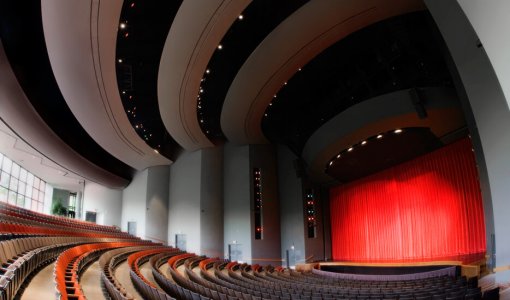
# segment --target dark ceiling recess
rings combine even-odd
[[[73,115],[60,91],[52,70],[45,43],[42,21],[41,1],[0,1],[0,37],[11,66],[24,92],[40,116],[55,133],[67,144],[86,159],[110,172],[130,181],[134,173],[134,169],[112,156],[97,144],[87,133]]]
[[[160,59],[169,30],[182,1],[168,1],[145,0],[141,1],[124,1],[119,22],[119,29],[117,37],[116,63],[117,79],[123,105],[129,120],[138,135],[151,147],[169,159],[175,160],[181,148],[166,130],[160,115],[157,94],[157,84]]]
[[[393,131],[381,133],[381,136],[367,137],[365,144],[361,141],[357,144],[352,146],[352,150],[344,149],[338,153],[338,156],[333,157],[326,167],[326,173],[339,181],[343,183],[358,179],[428,153],[441,147],[444,144],[431,132],[429,128],[417,127],[415,128],[403,128],[401,133],[396,133]]]
[[[216,143],[225,140],[220,123],[221,112],[224,100],[229,88],[237,73],[248,57],[270,32],[295,11],[305,4],[309,0],[255,0],[242,12],[242,16],[233,23],[221,41],[221,49],[217,49],[208,64],[208,71],[204,76],[201,85],[202,92],[197,103],[197,114],[202,130],[210,140]]]
[[[382,21],[354,33],[336,43],[318,55],[293,76],[282,88],[267,108],[261,126],[265,135],[270,141],[287,145],[299,156],[307,140],[319,127],[336,115],[353,105],[376,96],[399,90],[416,87],[446,86],[451,88],[452,82],[437,41],[434,36],[428,12],[416,12]]]

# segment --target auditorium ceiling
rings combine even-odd
[[[157,165],[170,165],[184,151],[192,151],[221,145],[226,142],[241,144],[273,143],[287,146],[305,166],[315,170],[317,180],[323,182],[333,179],[345,182],[433,150],[450,141],[451,132],[465,136],[464,122],[456,118],[446,126],[436,126],[448,110],[457,116],[459,105],[451,105],[436,114],[428,103],[435,94],[422,92],[434,88],[455,91],[443,43],[432,20],[421,1],[392,0],[383,3],[375,0],[354,1],[305,0],[173,1],[82,1],[46,0],[42,1],[3,1],[0,5],[0,38],[5,57],[4,68],[12,71],[27,101],[45,124],[39,136],[56,135],[69,147],[63,150],[70,157],[75,156],[90,162],[83,178],[117,188],[125,186],[136,171]],[[416,118],[397,116],[405,112],[394,109],[396,115],[386,116],[384,130],[406,127],[415,129],[407,131],[396,139],[389,138],[379,145],[374,144],[332,169],[325,168],[332,156],[345,150],[346,143],[324,143],[321,150],[310,150],[310,140],[329,124],[329,130],[341,132],[342,128],[331,126],[334,118],[375,98],[401,91],[415,93],[409,99]],[[381,116],[352,130],[360,141],[376,133],[368,127],[382,120]],[[60,161],[53,146],[32,143],[34,148],[53,161]],[[30,124],[30,120],[20,120],[10,127],[16,133]],[[80,174],[76,164],[66,163],[61,169]],[[17,106],[12,103],[12,117],[23,108]],[[383,107],[396,106],[387,100]],[[111,174],[114,180],[105,179],[105,174]],[[13,100],[4,96],[2,103]],[[103,168],[101,175],[94,166]]]

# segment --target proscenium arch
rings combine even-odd
[[[348,35],[374,23],[391,17],[424,9],[422,1],[408,1],[394,0],[383,3],[375,0],[359,1],[351,0],[347,1],[310,1],[291,15],[269,34],[250,56],[240,70],[231,85],[224,102],[221,118],[221,127],[229,141],[239,144],[253,144],[268,143],[261,129],[261,122],[264,112],[275,94],[293,74],[326,48]]]
[[[224,35],[251,0],[209,0],[207,1],[183,1],[170,29],[163,51],[159,67],[158,82],[158,100],[161,117],[166,128],[175,140],[185,149],[190,151],[213,146],[212,142],[205,135],[200,127],[197,116],[197,97],[201,80],[204,74],[210,59]]]
[[[415,109],[411,90],[407,89],[386,94],[359,103],[338,114],[314,132],[305,145],[302,156],[308,167],[309,176],[316,182],[330,183],[335,180],[325,173],[325,167],[330,160],[341,151],[372,136],[398,128],[413,127],[428,127],[436,137],[440,138],[465,127],[465,120],[455,91],[451,88],[436,87],[420,89],[420,96],[423,100],[427,114],[427,118],[420,118]]]

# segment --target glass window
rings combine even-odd
[[[9,158],[4,156],[2,167],[2,170],[10,174],[12,162]]]
[[[33,186],[38,189],[39,189],[40,181],[40,179],[38,177],[34,176],[34,182]]]
[[[14,162],[4,155],[0,153],[0,201],[42,212],[43,211],[46,182],[35,176]]]
[[[27,186],[32,187],[33,185],[34,179],[34,175],[30,173],[28,173],[27,178]]]
[[[29,209],[31,209],[32,200],[28,195],[27,197],[26,195],[25,200],[24,208]]]
[[[29,186],[27,186],[25,192],[25,196],[28,198],[32,198],[32,194],[33,188]]]
[[[16,191],[20,194],[25,195],[25,191],[26,183],[19,181],[18,186],[18,190]]]
[[[25,182],[27,181],[27,172],[28,174],[27,169],[26,171],[23,167],[22,169],[21,167],[19,180]]]
[[[20,172],[20,166],[18,164],[14,163],[12,163],[11,176],[16,177],[14,178],[19,178]]]
[[[12,191],[9,191],[8,198],[8,203],[14,205],[16,204],[16,198],[17,200],[16,193]]]
[[[0,177],[0,186],[2,186],[6,188],[10,187],[9,186],[10,174],[6,173],[7,172],[2,171]]]
[[[31,210],[37,211],[38,209],[38,202],[36,201],[32,201],[31,204]]]
[[[9,190],[16,192],[18,187],[18,179],[16,178],[11,177],[10,183],[9,186]]]
[[[23,195],[19,194],[17,194],[17,198],[16,205],[22,207],[24,206],[24,199],[25,197]]]
[[[8,192],[7,188],[4,187],[0,187],[0,202],[7,202],[7,198]]]

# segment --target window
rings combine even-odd
[[[1,153],[0,154],[0,201],[41,212],[43,211],[45,194],[46,182],[35,176],[19,165]]]

